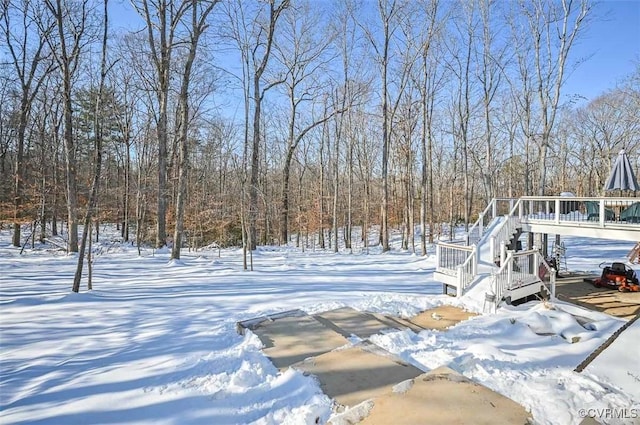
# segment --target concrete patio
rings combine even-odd
[[[369,424],[526,424],[531,417],[524,408],[511,400],[447,368],[426,371],[406,362],[369,341],[369,337],[376,334],[408,329],[416,333],[426,329],[443,331],[475,315],[459,308],[445,305],[428,310],[408,319],[360,311],[345,307],[309,316],[299,310],[252,319],[237,324],[240,334],[249,329],[263,341],[265,353],[279,369],[292,367],[314,377],[325,394],[334,400],[337,414],[332,420],[333,425],[364,423]]]

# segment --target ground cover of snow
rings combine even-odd
[[[593,360],[586,369],[586,372],[596,376],[613,386],[619,387],[637,400],[640,400],[640,367],[637,366],[640,359],[640,348],[638,348],[638,341],[640,341],[640,320],[637,320],[628,328],[600,355]],[[640,410],[636,413],[640,419]],[[618,365],[612,368],[611,365]]]
[[[407,317],[445,302],[478,310],[478,302],[441,295],[441,284],[433,280],[435,256],[422,257],[396,249],[384,254],[374,248],[367,252],[302,251],[292,247],[258,249],[254,256],[255,272],[243,271],[240,250],[231,249],[184,252],[181,261],[169,261],[169,251],[144,250],[140,257],[133,246],[110,242],[116,232],[106,228],[96,249],[99,253],[94,266],[93,291],[74,294],[70,290],[77,257],[57,251],[50,245],[23,252],[10,246],[10,231],[0,230],[0,424],[310,424],[326,422],[332,416],[331,403],[313,379],[291,369],[280,373],[261,352],[261,343],[252,332],[240,337],[235,330],[236,321],[295,308],[314,313],[344,306]],[[624,322],[564,303],[534,303],[499,309],[496,315],[480,315],[448,331],[394,332],[371,337],[374,342],[426,371],[444,364],[509,397],[529,409],[539,424],[578,424],[582,408],[638,408],[640,400],[616,375],[617,364],[579,375],[572,370]],[[599,261],[623,259],[632,244],[574,238],[566,240],[569,268],[597,272]],[[588,320],[586,327],[576,321],[574,314]],[[624,345],[638,353],[633,340]],[[630,423],[616,418],[609,423]]]

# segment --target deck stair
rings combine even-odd
[[[506,249],[510,251],[518,251],[522,250],[522,247],[520,243],[519,239],[523,232],[522,227],[516,227],[515,230],[515,234],[514,232],[506,245]]]
[[[640,240],[640,221],[620,219],[622,211],[637,202],[637,198],[537,197],[528,196],[519,198],[494,198],[471,226],[462,240],[438,243],[436,248],[437,262],[434,278],[442,283],[446,292],[455,291],[455,296],[461,296],[486,277],[491,280],[490,289],[481,295],[495,300],[494,307],[503,302],[508,302],[540,293],[555,297],[555,270],[551,267],[537,248],[531,246],[523,251],[519,239],[523,232],[589,237],[606,239],[636,241]],[[640,262],[640,241],[628,255],[631,262]],[[600,214],[596,217],[588,211],[597,207]],[[617,211],[614,215],[606,214],[607,210]]]

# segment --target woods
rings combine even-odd
[[[588,0],[545,0],[502,2],[487,0],[388,0],[315,2],[310,0],[132,1],[125,21],[120,5],[94,0],[1,0],[0,21],[0,221],[13,225],[15,247],[25,243],[24,225],[39,229],[41,239],[61,233],[71,252],[77,252],[85,239],[88,222],[118,223],[123,240],[162,248],[170,244],[173,259],[180,259],[180,248],[210,245],[255,247],[261,244],[294,243],[302,248],[366,248],[368,228],[379,225],[382,250],[388,250],[390,232],[402,232],[403,248],[426,255],[427,244],[448,234],[448,226],[471,223],[489,199],[498,196],[547,195],[570,191],[579,196],[599,195],[613,159],[620,149],[636,153],[640,147],[640,63],[626,79],[589,102],[575,102],[579,93],[567,93],[564,87],[582,58],[574,56],[574,48],[596,16]],[[85,217],[85,233],[79,241],[79,217]],[[353,227],[362,227],[362,240],[354,240]]]

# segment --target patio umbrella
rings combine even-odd
[[[637,180],[628,157],[623,149],[619,152],[610,175],[605,184],[604,189],[606,191],[616,190],[614,189],[636,191],[640,190]]]

